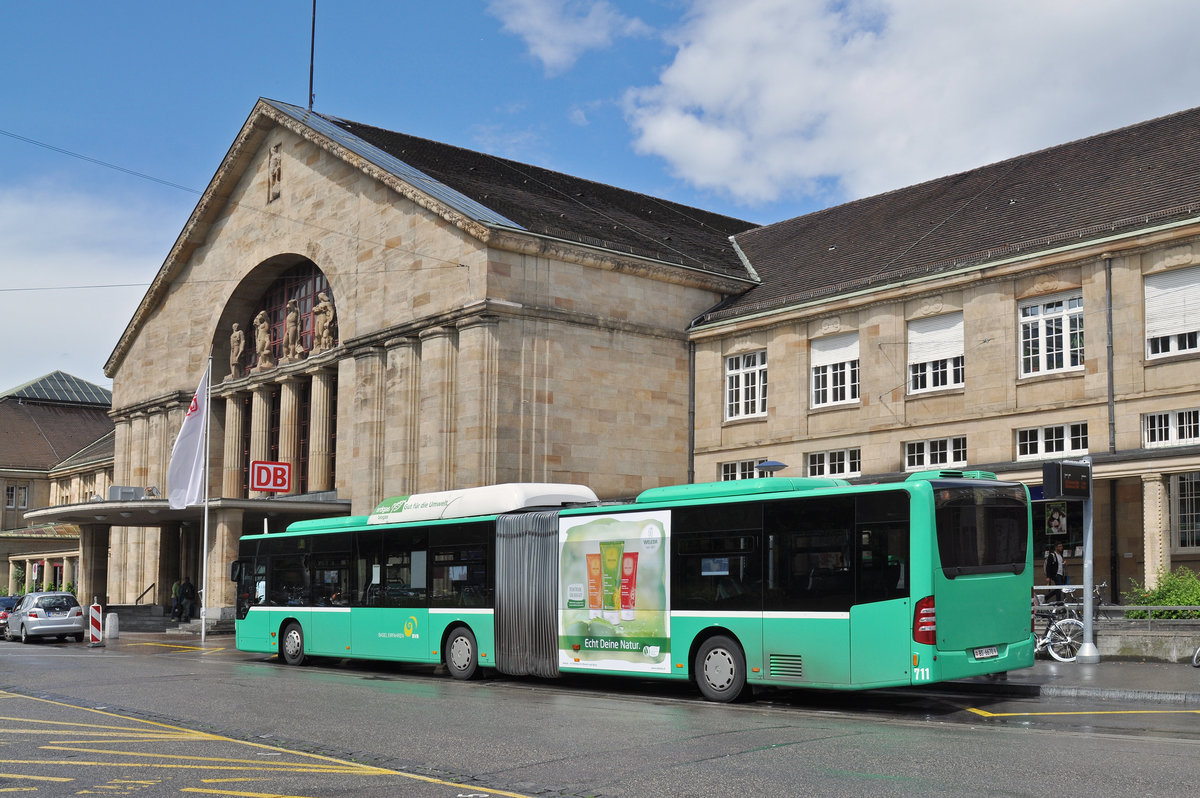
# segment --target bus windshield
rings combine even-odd
[[[938,546],[943,573],[950,580],[960,575],[990,573],[1020,573],[1026,566],[1028,551],[1028,506],[1024,489],[1021,485],[993,485],[984,486],[935,486],[936,527]]]

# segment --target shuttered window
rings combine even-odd
[[[1161,357],[1177,353],[1200,351],[1200,267],[1192,267],[1146,276],[1144,281],[1147,354],[1149,358]]]
[[[908,347],[909,393],[917,393],[963,386],[965,381],[963,314],[958,312],[928,318],[916,319],[908,323]]]
[[[811,340],[811,406],[816,407],[857,402],[859,398],[859,337],[857,332],[853,332]]]

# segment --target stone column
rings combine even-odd
[[[258,385],[253,392],[251,414],[250,461],[264,461],[269,460],[270,442],[270,419],[271,403],[270,398],[271,384]],[[254,491],[252,498],[263,498],[270,495],[266,492]]]
[[[1166,479],[1161,473],[1143,473],[1142,477],[1143,489],[1143,510],[1145,587],[1151,591],[1158,586],[1158,573],[1170,571],[1171,566],[1171,540],[1170,517]]]
[[[65,591],[67,585],[75,581],[75,557],[65,556],[63,559],[63,583]]]
[[[455,387],[457,448],[454,460],[457,465],[456,483],[464,485],[492,484],[496,481],[498,397],[498,321],[495,317],[479,316],[459,321],[458,326],[457,383]]]
[[[407,494],[417,491],[418,478],[417,474],[419,435],[419,414],[420,340],[415,337],[401,337],[387,341],[387,364],[386,368],[387,400],[385,436],[385,450],[387,454],[385,467],[383,496]]]
[[[17,571],[17,564],[10,558],[8,562],[8,595],[18,595],[19,593],[16,575]]]
[[[111,539],[111,528],[99,524],[93,525],[81,525],[81,559],[80,578],[81,588],[89,604],[95,598],[105,605],[110,603],[108,587],[108,561]]]
[[[229,564],[237,558],[238,546],[244,523],[244,514],[242,510],[224,509],[216,513],[210,526],[210,550],[208,554],[208,583],[206,587],[205,602],[208,623],[233,617],[236,599],[235,586],[228,578]]]
[[[446,490],[455,487],[453,462],[455,430],[455,330],[447,327],[435,327],[420,332],[421,348],[419,414],[419,489],[424,492]]]
[[[225,423],[223,445],[221,497],[243,498],[242,447],[242,429],[244,421],[244,393],[235,393],[225,397]]]
[[[280,414],[278,452],[278,460],[289,464],[291,473],[291,494],[299,494],[300,486],[300,420],[299,416],[300,394],[300,380],[295,377],[287,377],[281,383]]]
[[[360,453],[354,460],[348,482],[355,486],[355,513],[367,513],[383,496],[383,478],[384,441],[386,422],[384,369],[385,353],[383,347],[369,347],[356,352],[354,358],[354,378],[352,407],[343,416],[354,419],[354,445]]]
[[[333,393],[334,375],[331,371],[321,370],[312,374],[310,398],[308,474],[308,488],[310,492],[333,490],[331,437],[333,417]]]

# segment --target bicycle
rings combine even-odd
[[[1083,642],[1083,623],[1075,617],[1057,617],[1069,612],[1062,603],[1058,602],[1054,605],[1043,605],[1046,609],[1040,608],[1034,610],[1035,616],[1047,619],[1045,633],[1035,639],[1035,653],[1048,652],[1053,659],[1062,662],[1073,662]]]
[[[1101,609],[1103,605],[1101,590],[1107,587],[1106,581],[1093,585],[1093,597],[1092,616],[1093,622],[1098,619],[1109,620],[1111,616],[1107,610]],[[1075,602],[1066,599],[1073,599],[1077,588],[1065,588],[1061,591],[1065,597],[1063,605],[1068,617],[1082,620],[1082,611],[1083,605],[1082,600]]]
[[[1200,669],[1200,646],[1198,646],[1194,653],[1192,657],[1192,666]]]

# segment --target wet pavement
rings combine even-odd
[[[1013,671],[998,679],[982,677],[952,682],[956,688],[988,693],[1069,698],[1101,698],[1117,700],[1131,700],[1188,705],[1200,705],[1200,668],[1193,668],[1189,662],[1173,662],[1102,659],[1099,663],[1089,664],[1059,662],[1052,660],[1038,660],[1032,668]]]

